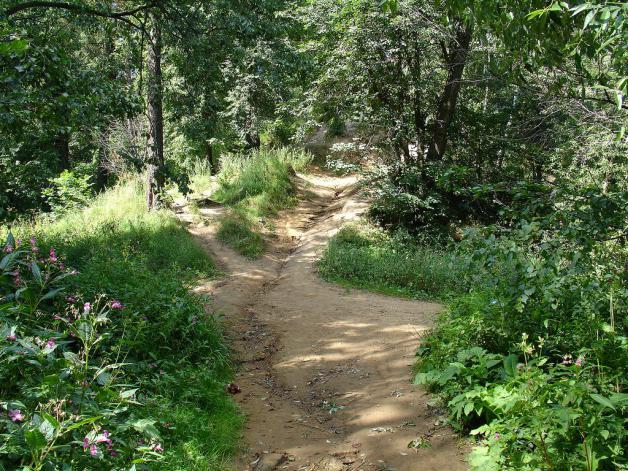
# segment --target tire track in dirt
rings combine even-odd
[[[257,261],[246,260],[216,240],[214,225],[190,227],[191,231],[227,274],[227,278],[201,286],[197,291],[213,296],[211,310],[223,313],[239,367],[236,381],[243,391],[236,397],[248,419],[244,437],[246,449],[238,461],[237,469],[264,471],[275,469],[347,471],[356,470],[466,470],[465,447],[445,424],[438,410],[430,407],[427,394],[409,382],[414,355],[421,333],[430,327],[440,308],[438,304],[399,299],[358,290],[348,290],[323,281],[315,274],[315,263],[329,238],[346,222],[357,218],[367,209],[367,203],[358,196],[353,179],[309,175],[295,178],[300,194],[300,203],[296,208],[281,213],[276,220],[278,237],[270,241],[268,253]],[[208,215],[215,216],[220,212],[213,209]]]

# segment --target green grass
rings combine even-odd
[[[264,249],[262,233],[270,229],[271,225],[267,218],[281,210],[295,206],[297,200],[292,178],[293,172],[305,169],[312,158],[305,152],[288,148],[280,149],[261,149],[249,155],[240,155],[224,156],[221,162],[221,169],[218,175],[218,188],[211,197],[231,208],[228,214],[221,220],[218,233],[219,237],[242,255],[252,258],[260,256]]]
[[[360,288],[391,295],[421,299],[430,299],[441,300],[448,299],[464,289],[461,268],[455,255],[442,246],[421,244],[406,235],[392,235],[365,223],[359,225],[351,224],[344,227],[330,241],[318,265],[319,272],[324,279],[349,287]]]
[[[249,258],[258,258],[264,251],[264,241],[262,236],[251,228],[251,223],[245,219],[234,214],[224,217],[221,221],[217,234],[218,238],[230,246],[239,253]]]
[[[165,461],[159,465],[160,469],[225,470],[229,459],[236,449],[243,419],[223,387],[232,377],[229,354],[218,319],[205,313],[203,300],[190,292],[190,287],[202,279],[217,276],[216,267],[179,222],[167,211],[147,212],[144,206],[143,187],[137,180],[130,179],[101,195],[86,209],[65,214],[56,220],[42,218],[32,223],[12,228],[15,236],[25,238],[35,234],[43,250],[53,246],[67,259],[66,264],[80,270],[71,289],[88,299],[104,292],[111,298],[120,299],[126,306],[123,326],[112,326],[112,333],[126,354],[127,369],[145,392],[143,404],[135,413],[139,416],[157,418],[162,425]]]

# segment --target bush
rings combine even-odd
[[[0,454],[0,462],[9,465],[35,463],[35,458],[19,436],[35,427],[51,428],[33,417],[48,413],[64,428],[66,423],[50,412],[51,407],[61,404],[65,413],[95,420],[61,435],[59,444],[68,442],[46,458],[56,465],[71,463],[73,469],[108,469],[130,467],[133,459],[153,462],[156,467],[174,470],[180,462],[193,463],[196,469],[223,470],[225,461],[235,449],[242,419],[224,389],[231,377],[228,354],[217,317],[206,314],[203,300],[191,294],[188,287],[200,277],[210,277],[216,274],[214,265],[181,225],[165,211],[147,212],[144,207],[143,188],[133,179],[121,184],[100,196],[84,210],[71,212],[54,221],[39,219],[32,225],[13,228],[22,237],[30,233],[37,234],[39,253],[48,254],[51,247],[65,255],[64,263],[78,268],[78,274],[63,278],[55,302],[46,299],[25,315],[23,308],[9,311],[2,320],[5,330],[16,324],[18,337],[29,337],[55,340],[56,349],[45,356],[38,374],[2,364],[1,374],[14,380],[10,389],[2,389],[2,397],[12,409],[19,408],[26,419],[19,426],[11,422],[18,444],[6,455]],[[71,337],[76,322],[94,324],[89,332],[101,333],[87,363],[79,336]],[[108,431],[118,456],[108,454],[103,430]],[[83,389],[78,373],[89,371],[89,388]],[[81,299],[92,302],[92,308],[86,313]],[[78,413],[77,409],[83,400],[91,402]],[[86,435],[89,445],[86,453],[81,444]],[[84,366],[73,366],[74,353]],[[53,374],[60,374],[60,383],[51,382]],[[91,456],[91,444],[98,446],[96,456]],[[49,272],[42,270],[44,280]],[[26,291],[19,298],[26,300]]]
[[[89,175],[80,176],[76,175],[72,172],[65,170],[57,177],[50,180],[52,186],[44,190],[43,193],[52,211],[59,214],[65,211],[84,207],[91,200],[92,194],[90,179]]]
[[[473,291],[454,301],[419,351],[417,383],[427,384],[445,398],[455,422],[482,440],[470,459],[474,469],[623,469],[627,464],[624,453],[626,436],[623,419],[628,405],[628,397],[624,392],[628,375],[628,343],[626,339],[628,300],[625,266],[628,259],[624,237],[628,194],[608,192],[604,195],[592,190],[584,192],[556,192],[549,202],[555,209],[546,216],[522,222],[512,229],[492,228],[467,234],[460,250],[462,259],[466,259],[466,278]],[[476,352],[471,358],[463,352]]]

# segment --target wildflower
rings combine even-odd
[[[573,362],[573,357],[570,355],[568,354],[563,357],[562,365],[571,365]]]
[[[8,415],[11,420],[16,423],[18,422],[22,422],[24,419],[24,417],[20,409],[13,409],[8,411]]]
[[[91,311],[91,307],[92,307],[90,302],[85,302],[83,308],[85,313],[89,313]]]
[[[579,367],[581,367],[582,366],[584,362],[584,358],[582,357],[578,357],[578,358],[575,362],[575,364]]]
[[[92,444],[90,447],[90,454],[91,456],[95,456],[97,455],[98,451],[96,444]]]
[[[498,432],[497,431],[494,435],[494,439],[497,440],[499,440],[501,437],[500,433]]]
[[[86,450],[88,449],[89,445],[89,440],[87,436],[83,438],[83,449]]]
[[[112,441],[109,437],[110,433],[106,430],[104,430],[102,434],[97,436],[96,439],[96,443],[106,443],[110,445],[112,442]]]
[[[58,260],[58,258],[55,252],[54,248],[51,248],[49,254],[49,261],[53,263],[57,262]]]
[[[156,443],[150,448],[155,452],[160,453],[164,451],[163,448],[160,443]]]
[[[87,388],[89,386],[89,382],[85,380],[82,380],[84,381],[80,381],[82,382],[80,383],[82,387]]]
[[[6,336],[6,340],[10,342],[13,342],[17,340],[17,337],[15,333],[11,333]]]
[[[68,303],[74,303],[76,302],[76,298],[73,296],[68,296],[65,298]]]
[[[16,248],[20,247],[22,244],[22,240],[18,238],[16,241]]]
[[[65,270],[65,266],[63,262],[60,262],[59,265],[59,269],[61,270]]]
[[[6,244],[3,250],[4,253],[12,253],[14,251],[14,247],[10,244]]]
[[[55,347],[56,343],[55,339],[54,338],[50,338],[46,343],[45,346],[46,348],[51,349]]]
[[[114,309],[124,309],[124,305],[118,300],[113,300],[111,303],[111,308]]]
[[[36,238],[31,236],[30,241],[31,246],[36,246],[37,242],[36,243]]]

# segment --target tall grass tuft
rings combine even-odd
[[[424,299],[445,299],[464,290],[461,273],[463,269],[456,256],[440,245],[419,243],[406,234],[400,233],[391,235],[380,229],[364,223],[359,225],[351,224],[343,227],[328,245],[318,265],[319,273],[327,280],[354,287],[367,289],[388,294]]]
[[[213,198],[230,207],[230,211],[221,222],[218,233],[219,237],[241,254],[251,258],[259,256],[263,251],[263,240],[260,234],[268,224],[265,219],[281,210],[294,206],[297,202],[296,194],[292,178],[295,172],[304,170],[311,161],[311,156],[304,151],[290,148],[262,149],[246,155],[225,155],[221,162],[221,169],[218,175],[218,188],[213,194]]]

